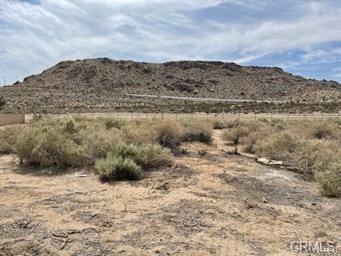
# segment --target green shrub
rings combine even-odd
[[[18,138],[16,145],[17,153],[21,160],[26,161],[25,163],[43,166],[61,166],[65,167],[70,166],[79,166],[88,162],[87,157],[84,151],[84,147],[78,144],[71,136],[67,136],[57,129],[52,127],[42,127],[36,126],[34,127],[25,129]]]
[[[169,150],[163,148],[159,145],[147,145],[143,146],[134,144],[120,143],[113,145],[111,151],[107,153],[106,159],[96,161],[96,168],[97,172],[102,179],[109,180],[132,179],[132,180],[139,179],[143,177],[143,170],[148,170],[152,168],[161,167],[169,165],[173,162],[171,154]]]
[[[70,118],[58,119],[48,118],[44,118],[34,122],[28,127],[23,132],[18,138],[16,144],[18,155],[25,163],[43,166],[52,166],[71,167],[88,165],[92,165],[99,159],[108,156],[109,151],[113,156],[132,159],[136,164],[146,169],[162,166],[170,163],[172,159],[170,151],[158,145],[147,144],[123,143],[127,138],[120,136],[126,132],[114,128],[108,129],[102,123],[97,120],[90,120]],[[139,125],[135,124],[134,127],[138,127],[138,131],[146,130],[143,123]],[[156,140],[154,129],[150,125],[148,131],[153,131],[151,134],[155,137],[150,140]]]
[[[100,160],[96,162],[96,170],[100,177],[103,181],[128,179],[129,180],[137,180],[142,178],[144,174],[142,168],[133,161],[132,159],[128,158],[119,157],[109,154],[106,159]]]
[[[153,168],[157,168],[171,165],[173,162],[173,158],[171,153],[170,150],[159,145],[153,144],[155,145],[149,145],[142,147],[142,148],[137,156],[136,161],[139,164],[146,170]]]
[[[82,118],[45,118],[37,120],[30,124],[18,138],[16,145],[18,155],[25,163],[43,166],[51,166],[70,167],[90,165],[94,164],[97,159],[105,157],[108,151],[110,151],[112,144],[120,142],[121,138],[117,129],[106,129],[103,124],[97,120],[90,120]]]
[[[119,143],[112,146],[111,151],[107,154],[114,158],[115,157],[129,158],[131,159],[146,170],[150,168],[154,168],[159,167],[170,165],[172,163],[173,159],[169,150],[166,149],[159,145],[145,145],[141,146],[134,144]]]

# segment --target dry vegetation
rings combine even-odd
[[[328,196],[339,196],[341,193],[341,125],[339,121],[287,121],[275,120],[269,121],[265,119],[257,121],[242,121],[236,120],[232,122],[220,123],[214,124],[221,129],[225,128],[222,134],[224,140],[235,145],[239,145],[243,152],[250,153],[276,160],[280,160],[290,167],[295,169],[308,175],[314,176],[317,181],[321,184],[322,189],[322,193]]]
[[[333,241],[339,246],[341,221],[340,187],[341,181],[340,146],[341,122],[330,120],[322,122],[266,120],[255,121],[227,120],[140,120],[130,121],[106,118],[91,119],[76,117],[71,118],[36,118],[28,125],[0,128],[0,154],[13,154],[0,156],[0,255],[140,255],[226,255],[227,251],[234,255],[297,255],[287,245],[298,237],[306,241]],[[238,153],[242,151],[284,162],[282,167],[261,165],[252,158]],[[231,154],[230,149],[237,150]]]
[[[210,124],[206,125],[199,122],[188,123],[169,120],[157,121],[138,121],[128,122],[123,120],[106,118],[90,119],[76,117],[72,118],[36,118],[31,124],[24,128],[6,128],[0,131],[0,153],[16,153],[23,164],[44,167],[58,167],[55,171],[62,171],[69,167],[96,166],[96,171],[103,180],[130,179],[141,179],[144,171],[171,165],[173,160],[173,154],[181,154],[180,142],[189,141],[198,141],[206,143],[211,143],[212,128]]]
[[[233,145],[238,145],[239,150],[276,160],[280,160],[293,169],[315,178],[321,185],[322,193],[327,196],[340,196],[341,182],[341,126],[340,121],[307,121],[259,120],[245,121],[237,120],[229,121],[219,120],[202,122],[198,120],[187,120],[181,121],[169,120],[129,121],[106,118],[90,119],[76,117],[72,118],[38,118],[25,128],[15,127],[0,129],[0,153],[15,153],[19,156],[21,163],[44,167],[57,166],[56,171],[61,171],[68,167],[95,166],[96,171],[103,180],[130,179],[139,179],[143,177],[145,171],[171,165],[173,160],[173,155],[178,155],[184,153],[181,144],[185,142],[192,142],[196,141],[208,144],[212,143],[212,128],[223,129],[222,138]]]

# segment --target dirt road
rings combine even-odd
[[[298,255],[289,248],[292,241],[306,241],[338,242],[338,251],[341,252],[341,200],[324,198],[319,195],[317,183],[303,180],[299,175],[289,171],[273,169],[257,164],[254,160],[235,155],[227,155],[219,149],[226,147],[219,139],[219,135],[216,131],[215,141],[218,145],[187,144],[188,155],[177,158],[175,167],[151,173],[145,180],[134,182],[101,183],[89,170],[79,169],[56,175],[50,174],[48,169],[38,171],[34,169],[19,167],[13,156],[0,156],[0,255],[175,255]],[[207,150],[208,154],[204,157],[199,157],[198,150]]]

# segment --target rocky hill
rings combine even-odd
[[[129,105],[139,102],[156,103],[158,99],[144,99],[127,97],[126,94],[144,94],[178,96],[259,100],[276,100],[312,103],[327,102],[341,102],[341,86],[338,82],[332,81],[308,79],[285,72],[281,68],[273,67],[240,66],[234,63],[211,61],[175,61],[163,63],[151,63],[128,61],[118,61],[104,58],[70,61],[63,61],[39,74],[27,77],[21,82],[17,82],[10,86],[0,88],[0,96],[4,97],[7,103],[4,111],[12,112],[21,111],[30,112],[43,110],[49,112],[85,111],[103,109],[111,110],[122,109]]]

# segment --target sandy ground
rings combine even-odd
[[[338,252],[330,255],[341,255],[341,200],[321,197],[317,183],[305,180],[297,174],[284,170],[279,170],[260,165],[251,159],[235,155],[228,155],[220,150],[226,147],[215,132],[215,145],[209,146],[198,143],[184,145],[189,153],[185,156],[177,157],[175,167],[151,173],[144,180],[133,182],[102,183],[88,170],[74,170],[54,176],[47,170],[38,170],[20,167],[13,156],[0,156],[0,255],[175,255],[310,255],[298,254],[291,250],[290,243],[294,241],[332,241],[337,243]],[[200,157],[197,150],[207,150],[207,156]]]

